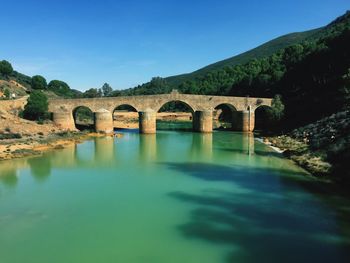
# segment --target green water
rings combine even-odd
[[[124,138],[102,138],[85,142],[79,145],[47,153],[40,157],[0,162],[0,263],[75,263],[79,262],[180,263],[270,262],[350,262],[350,238],[349,201],[331,192],[324,192],[323,187],[314,180],[303,175],[303,171],[250,136],[228,132],[217,132],[205,135],[188,132],[161,131],[156,135],[140,135],[136,133],[125,133]]]

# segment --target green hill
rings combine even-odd
[[[277,38],[270,41],[253,49],[233,57],[209,65],[191,73],[168,77],[161,81],[157,78],[155,78],[150,82],[137,86],[137,87],[125,90],[121,93],[126,95],[141,94],[152,94],[156,92],[166,93],[173,89],[178,89],[183,90],[183,86],[189,86],[189,82],[199,82],[207,77],[206,76],[217,72],[221,70],[226,70],[238,65],[243,65],[248,63],[253,60],[267,58],[284,50],[288,47],[298,44],[313,42],[317,42],[320,38],[325,38],[339,34],[346,28],[349,28],[350,15],[350,11],[347,11],[344,15],[339,17],[326,26],[308,31],[288,34]],[[216,91],[221,88],[217,86],[212,88],[217,95],[222,93]]]
[[[169,85],[174,86],[174,87],[179,85],[183,82],[191,80],[203,76],[211,71],[218,70],[228,66],[233,66],[246,63],[253,59],[257,59],[269,56],[284,48],[301,42],[314,37],[317,37],[323,28],[319,28],[313,30],[302,32],[288,34],[277,38],[270,41],[253,49],[238,55],[215,63],[207,66],[203,68],[191,73],[168,77],[166,79]]]
[[[241,64],[245,64],[251,60],[270,56],[279,51],[289,46],[300,43],[304,41],[313,41],[319,38],[335,33],[339,29],[339,25],[346,23],[349,21],[350,14],[349,11],[346,14],[338,18],[326,26],[319,28],[303,32],[292,33],[279,37],[261,45],[253,49],[238,55],[212,64],[191,73],[174,76],[167,77],[166,80],[170,86],[175,87],[179,85],[183,82],[192,80],[200,77],[212,71],[218,70],[229,66],[233,66]]]

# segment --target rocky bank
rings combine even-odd
[[[315,175],[330,178],[333,180],[350,183],[350,171],[349,167],[350,157],[350,111],[342,111],[300,128],[294,130],[287,135],[264,138],[265,142],[284,150],[284,155],[288,157]]]

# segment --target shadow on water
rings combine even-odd
[[[137,134],[139,133],[139,129],[137,128],[116,128],[113,130],[119,133],[130,133]]]
[[[226,182],[232,184],[232,190],[226,192],[210,189],[203,191],[198,194],[179,192],[168,193],[170,197],[180,201],[192,204],[195,208],[191,210],[189,221],[178,226],[178,230],[187,238],[199,239],[216,244],[226,245],[232,249],[226,258],[226,262],[307,262],[311,261],[328,262],[349,262],[350,256],[349,203],[342,196],[334,195],[330,197],[326,194],[306,192],[310,185],[317,185],[316,181],[309,181],[292,171],[273,171],[266,169],[235,167],[202,163],[162,163],[169,168],[198,179],[213,182]],[[325,185],[320,185],[321,189]]]

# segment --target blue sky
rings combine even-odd
[[[10,61],[16,70],[30,76],[38,74],[43,75],[48,81],[54,79],[64,80],[73,88],[82,90],[101,87],[104,82],[108,82],[114,89],[125,89],[148,81],[155,76],[164,77],[193,71],[209,64],[232,56],[255,47],[273,38],[287,33],[307,30],[325,25],[350,8],[350,0],[295,0],[291,1],[275,0],[264,1],[258,0],[235,1],[231,0],[162,0],[117,0],[113,1],[99,0],[42,0],[10,1],[0,0],[1,13],[0,18],[1,39],[0,44],[0,58]]]

